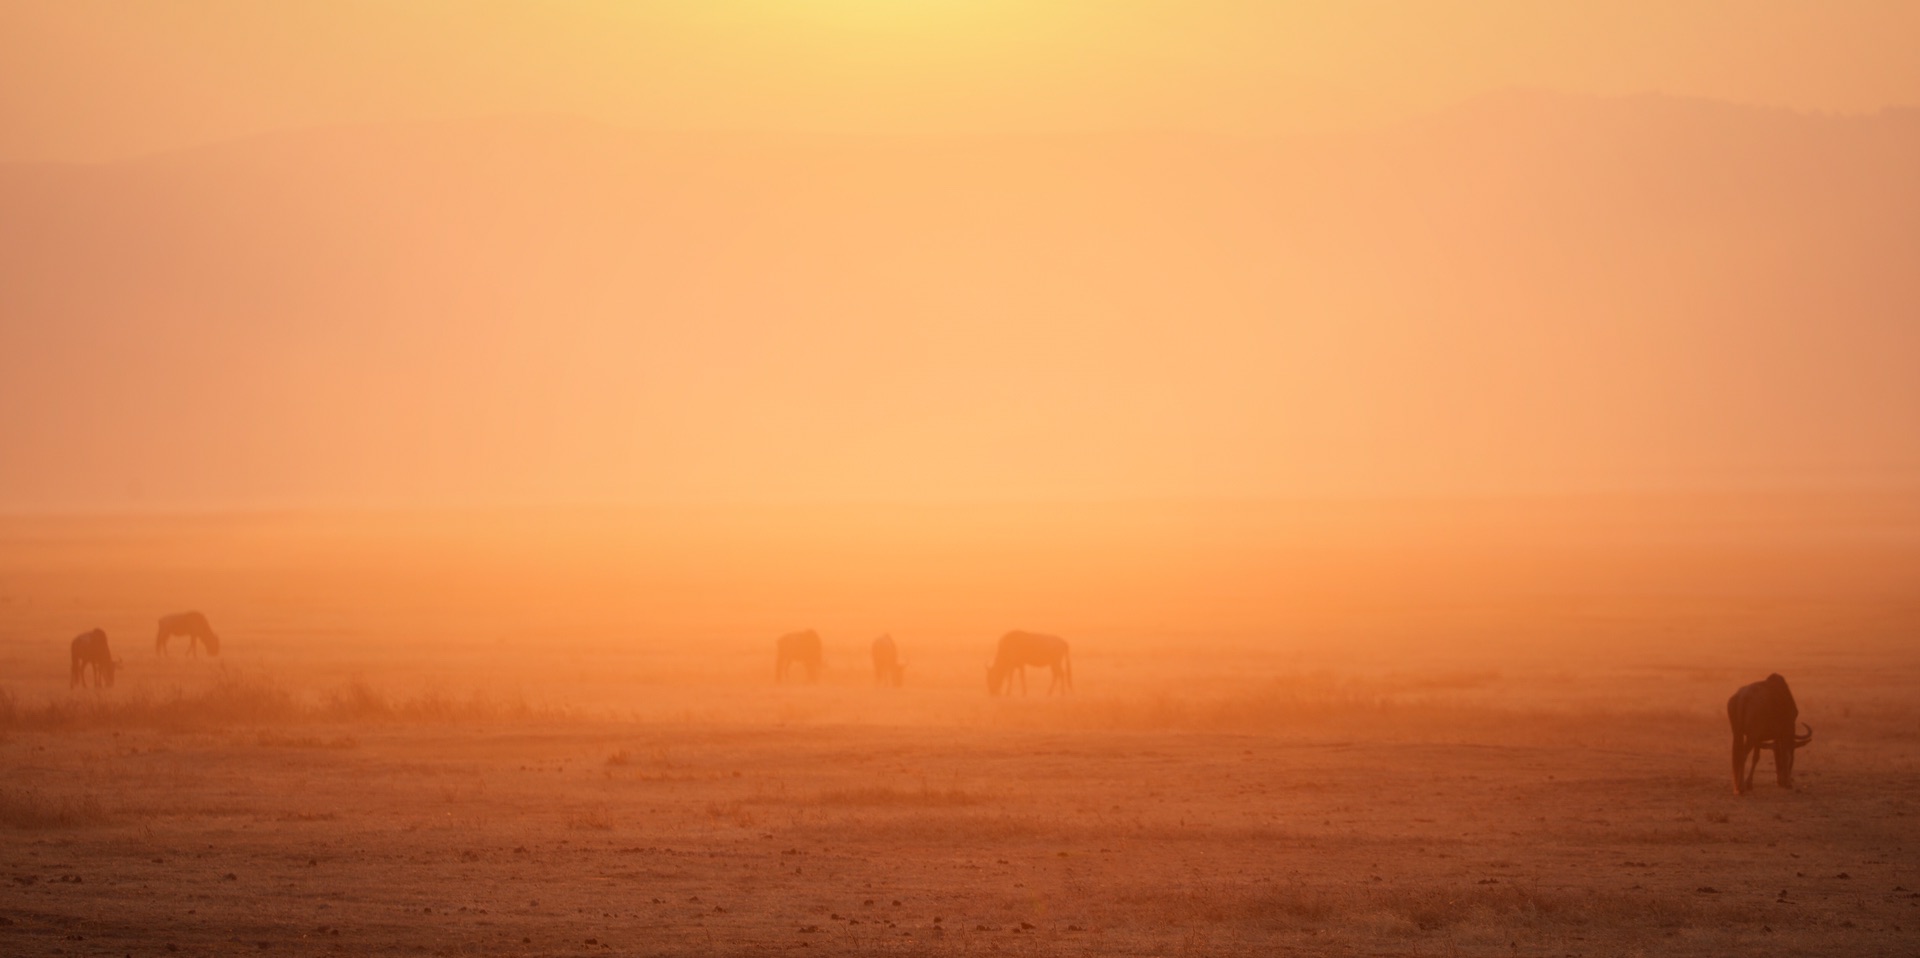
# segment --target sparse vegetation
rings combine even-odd
[[[1465,926],[1503,928],[1535,932],[1554,929],[1603,927],[1623,922],[1654,929],[1674,928],[1703,921],[1738,918],[1714,903],[1653,893],[1547,890],[1527,881],[1453,884],[1345,884],[1290,882],[1253,885],[1187,887],[1171,892],[1159,887],[1122,894],[1121,900],[1141,914],[1174,923],[1221,927],[1257,926],[1276,932],[1367,926],[1413,937]]]
[[[58,697],[38,706],[21,706],[10,693],[0,694],[0,731],[143,727],[162,728],[211,728],[239,726],[385,722],[452,722],[552,720],[566,717],[566,710],[534,706],[521,699],[499,699],[477,692],[461,698],[434,689],[411,697],[396,697],[356,679],[311,696],[301,696],[265,674],[221,669],[208,686],[192,691],[178,688],[159,694],[136,689],[109,696]],[[347,737],[332,736],[319,747],[351,747]]]
[[[603,808],[591,808],[568,814],[566,824],[568,829],[578,831],[611,831],[615,828],[612,816]]]
[[[19,829],[58,829],[103,824],[111,819],[97,797],[90,794],[72,795],[50,795],[38,789],[0,786],[0,826]]]
[[[325,737],[314,735],[301,735],[262,730],[257,737],[257,742],[261,747],[280,748],[336,749],[350,749],[359,747],[359,742],[354,736],[340,735]]]
[[[708,818],[713,822],[742,828],[751,827],[758,821],[753,814],[742,802],[713,802],[707,804],[705,811]]]
[[[829,790],[818,794],[813,800],[815,804],[875,807],[904,807],[927,808],[965,807],[983,804],[987,800],[983,796],[956,788],[936,789],[924,784],[917,789],[898,789],[888,786],[866,786],[854,788]]]
[[[923,955],[1618,954],[1903,954],[1919,887],[1909,873],[1915,717],[1910,649],[1777,657],[1821,736],[1802,758],[1800,787],[1735,797],[1727,779],[1725,697],[1750,675],[1748,635],[1702,660],[1596,642],[1590,667],[1417,656],[1322,666],[1312,653],[1208,644],[1169,650],[1075,631],[1076,693],[989,699],[976,656],[916,640],[915,687],[877,690],[850,639],[831,645],[820,684],[774,686],[768,637],[736,650],[700,637],[629,638],[626,632],[459,620],[423,643],[394,642],[420,619],[369,634],[247,635],[242,614],[222,612],[236,627],[219,660],[158,655],[114,632],[127,666],[114,690],[68,690],[64,667],[7,676],[0,698],[0,884],[8,894],[0,935],[28,952],[153,950],[158,928],[185,953],[363,951],[376,934],[396,952],[721,954],[739,951]],[[47,662],[59,634],[0,642],[0,662]]]
[[[1337,734],[1419,741],[1579,744],[1605,748],[1668,739],[1676,726],[1705,730],[1717,725],[1712,713],[1654,709],[1623,710],[1576,699],[1549,706],[1524,704],[1498,690],[1493,672],[1465,677],[1441,675],[1429,680],[1414,676],[1381,679],[1318,674],[1276,677],[1250,689],[1212,694],[1084,695],[1062,702],[1008,701],[994,713],[995,723],[1014,727],[1131,730],[1171,730],[1265,732],[1283,729],[1296,734]]]
[[[1572,940],[1600,951],[1710,953],[1743,939],[1809,952],[1842,940],[1875,951],[1910,904],[1899,892],[1859,893],[1899,882],[1889,848],[1903,819],[1866,778],[1823,792],[1823,776],[1859,773],[1846,752],[1809,759],[1807,793],[1767,791],[1742,799],[1701,771],[1695,718],[1659,712],[1632,718],[1660,746],[1637,753],[1564,745],[1450,743],[1415,724],[1476,714],[1466,705],[1405,710],[1336,701],[1318,716],[1320,736],[1187,728],[1011,727],[885,729],[823,725],[764,735],[731,723],[520,726],[443,721],[448,695],[412,714],[370,686],[344,684],[332,700],[228,689],[227,704],[184,715],[281,715],[231,731],[194,725],[26,727],[8,748],[29,750],[42,780],[0,792],[0,827],[17,834],[69,828],[58,864],[14,869],[25,891],[70,899],[165,874],[182,895],[218,886],[223,897],[191,899],[201,914],[279,913],[261,878],[322,889],[406,875],[384,898],[480,948],[504,928],[522,948],[535,939],[669,942],[670,952],[723,944],[790,914],[802,940],[915,954],[1034,952],[1265,954],[1280,952],[1541,953]],[[1779,856],[1773,842],[1846,858],[1852,878]],[[367,915],[367,904],[324,896],[326,932]],[[137,702],[115,719],[167,715],[165,703]],[[1794,814],[1800,802],[1840,803],[1833,817]],[[1555,734],[1552,724],[1508,736],[1526,743]],[[142,852],[126,854],[136,825]],[[1077,703],[1035,704],[1062,713]]]

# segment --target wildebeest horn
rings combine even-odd
[[[1812,731],[1810,726],[1805,723],[1800,723],[1805,730],[1805,734],[1796,734],[1794,738],[1794,747],[1800,747],[1805,746],[1810,743],[1812,736]]]

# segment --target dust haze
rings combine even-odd
[[[81,1],[0,9],[0,954],[1907,954],[1920,916],[1920,324],[1920,81],[1900,4],[1789,14],[1750,4],[1373,5],[812,3],[331,5],[304,11],[208,0],[134,12]]]
[[[988,507],[792,507],[8,519],[0,551],[5,723],[9,938],[49,952],[69,934],[107,947],[547,953],[585,948],[652,953],[821,947],[833,952],[1262,953],[1277,948],[1716,952],[1760,941],[1897,953],[1911,912],[1915,756],[1920,500],[1799,495]],[[1786,792],[1763,763],[1754,794],[1732,795],[1724,698],[1765,670],[1786,673],[1815,736]],[[984,674],[997,636],[1010,628],[1047,628],[1071,644],[1074,692],[988,695]],[[65,638],[78,624],[105,628],[122,663],[112,689],[68,689]],[[189,601],[209,612],[220,655],[154,648],[155,613]],[[775,682],[775,637],[805,627],[823,636],[824,670]],[[876,681],[867,653],[885,631],[905,662],[900,687]]]
[[[1054,135],[648,134],[580,120],[501,119],[307,129],[103,164],[0,164],[0,390],[9,460],[0,491],[16,509],[109,510],[602,504],[1184,500],[1913,488],[1920,478],[1920,387],[1911,372],[1920,214],[1920,113],[1824,116],[1675,98],[1500,93],[1366,134],[1260,138],[1158,132]]]

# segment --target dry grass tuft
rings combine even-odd
[[[497,699],[480,692],[461,698],[435,689],[411,699],[397,699],[361,680],[357,679],[324,694],[315,712],[318,719],[338,721],[418,721],[450,723],[472,721],[519,721],[562,717],[557,710],[533,706],[521,698]]]
[[[339,814],[334,812],[285,811],[275,815],[272,820],[279,822],[310,822],[333,821],[338,820]]]
[[[50,796],[36,790],[19,788],[0,788],[0,825],[22,829],[68,828],[102,824],[112,819],[97,798],[91,795],[69,796]]]
[[[293,695],[264,677],[222,669],[208,688],[191,694],[178,689],[169,694],[155,695],[136,691],[123,695],[78,697],[53,700],[42,706],[15,709],[8,718],[16,728],[48,730],[111,726],[186,727],[222,725],[283,723],[299,719],[300,711]]]
[[[1654,893],[1582,892],[1545,889],[1526,883],[1446,886],[1317,885],[1290,883],[1274,885],[1190,888],[1171,893],[1159,888],[1121,896],[1121,901],[1148,919],[1178,924],[1194,923],[1215,926],[1250,925],[1271,930],[1297,931],[1352,923],[1413,935],[1472,925],[1532,928],[1603,926],[1626,922],[1660,928],[1682,927],[1716,917],[1699,901]]]
[[[595,808],[571,814],[567,817],[566,826],[569,830],[586,831],[612,831],[615,827],[612,817],[603,809]]]
[[[1689,847],[1712,844],[1743,844],[1750,839],[1735,829],[1705,829],[1696,824],[1682,824],[1674,826],[1624,830],[1616,833],[1598,833],[1593,836],[1595,840],[1618,845],[1673,845]]]
[[[352,736],[335,736],[324,738],[314,735],[300,735],[286,734],[262,730],[257,737],[257,744],[263,747],[283,748],[334,749],[351,749],[359,747],[359,741]]]
[[[924,809],[911,806],[880,807],[868,806],[859,811],[850,811],[807,823],[805,832],[824,841],[900,842],[915,845],[949,840],[956,835],[966,835],[970,841],[985,845],[1024,841],[1071,842],[1084,840],[1091,830],[1059,816],[1023,815],[975,810],[964,811],[947,808]]]
[[[1283,675],[1246,690],[1214,696],[1169,691],[1137,695],[1081,695],[1062,699],[1016,698],[999,700],[993,717],[997,724],[1025,728],[1143,731],[1184,730],[1266,734],[1281,729],[1292,735],[1334,734],[1387,741],[1450,744],[1574,745],[1612,749],[1640,749],[1683,738],[1717,734],[1724,721],[1709,710],[1698,713],[1653,707],[1623,708],[1603,701],[1569,700],[1544,702],[1527,696],[1528,688],[1508,689],[1497,672],[1378,678],[1344,677],[1317,674]]]
[[[988,802],[986,797],[956,788],[936,789],[924,784],[917,790],[901,790],[886,786],[873,786],[822,792],[812,801],[816,804],[841,806],[939,808],[976,806]]]
[[[753,826],[758,820],[742,802],[709,802],[705,809],[708,818],[714,822],[744,828]]]
[[[160,695],[135,690],[120,695],[59,698],[37,707],[21,706],[11,694],[0,690],[0,730],[59,730],[106,727],[198,728],[227,726],[373,722],[442,722],[547,720],[565,717],[564,711],[534,706],[520,699],[497,699],[478,692],[464,698],[433,690],[412,698],[396,698],[358,679],[322,693],[315,699],[304,698],[264,675],[221,668],[210,686],[194,692],[177,689]],[[327,743],[320,747],[347,747]]]

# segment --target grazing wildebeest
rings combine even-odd
[[[987,669],[988,688],[991,694],[999,695],[1004,685],[1009,687],[1009,676],[1017,671],[1023,694],[1028,693],[1024,668],[1031,666],[1051,668],[1052,678],[1048,691],[1049,696],[1057,689],[1066,692],[1072,690],[1072,674],[1068,643],[1056,636],[1018,631],[1013,631],[1001,636],[994,662]]]
[[[204,615],[197,610],[164,616],[159,619],[156,637],[156,651],[165,654],[170,637],[185,635],[189,640],[188,655],[196,655],[198,646],[204,645],[209,655],[218,656],[220,642]]]
[[[876,684],[898,687],[902,684],[904,665],[899,660],[897,645],[890,634],[882,634],[872,642],[872,659]]]
[[[114,685],[115,673],[120,663],[110,652],[106,632],[97,628],[73,638],[71,645],[71,675],[70,688],[79,686],[82,682],[85,669],[90,665],[93,670],[93,686],[98,687],[104,685],[110,688]]]
[[[823,663],[821,639],[815,631],[807,630],[787,634],[780,637],[777,644],[776,682],[784,682],[790,668],[796,664],[805,668],[809,683],[816,682]]]
[[[1780,786],[1791,789],[1795,750],[1810,743],[1812,735],[1811,727],[1803,725],[1805,734],[1796,734],[1797,706],[1784,678],[1776,673],[1761,681],[1739,688],[1728,701],[1727,710],[1733,734],[1732,765],[1736,793],[1743,794],[1753,789],[1752,779],[1763,749],[1770,748],[1774,751],[1777,779]]]

